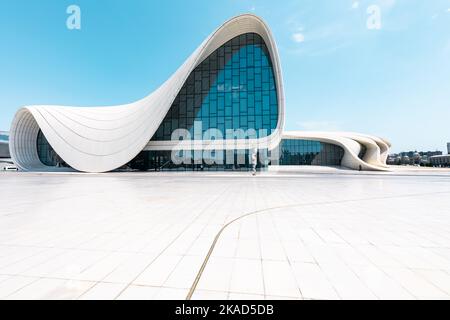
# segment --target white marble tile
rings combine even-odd
[[[388,275],[399,283],[409,292],[418,299],[436,299],[449,296],[447,294],[420,275],[420,274],[405,268],[382,268]]]
[[[124,261],[111,271],[102,281],[108,282],[119,283],[125,283],[127,284],[136,279],[155,258],[156,256],[153,254],[145,254],[139,253],[132,256]]]
[[[228,258],[232,258],[236,256],[236,252],[238,243],[237,238],[229,238],[225,237],[221,237],[221,241],[218,242],[215,246],[212,256],[217,257]],[[226,234],[228,233],[223,233]]]
[[[282,242],[282,244],[288,260],[292,262],[301,262],[314,263],[315,259],[314,258],[305,245],[304,245],[299,241],[284,241],[286,242]]]
[[[59,249],[49,248],[50,249],[36,250],[36,253],[28,257],[14,262],[14,263],[6,265],[0,269],[0,274],[15,274],[20,275],[25,271],[32,268],[37,265],[44,263],[44,262],[65,252],[63,249]]]
[[[232,271],[234,260],[231,258],[227,258],[211,257],[202,275],[198,284],[198,289],[202,290],[219,291],[223,291],[228,292],[230,284]]]
[[[447,294],[447,295],[450,299],[450,275],[448,272],[440,270],[434,270],[416,269],[415,272],[419,274],[435,286],[440,289]]]
[[[245,238],[243,239],[239,239],[237,244],[236,255],[237,258],[250,259],[261,259],[261,253],[260,244],[258,240],[257,236],[256,234],[253,238],[249,239]]]
[[[100,260],[97,260],[95,263],[84,269],[78,274],[71,277],[76,279],[83,280],[96,281],[100,281],[113,272],[122,262],[127,260],[133,257],[133,254],[127,253],[121,253],[113,253],[107,256]]]
[[[19,173],[1,176],[1,182],[8,185],[0,195],[0,298],[21,297],[28,299],[90,299],[137,298],[141,299],[182,298],[190,287],[219,229],[232,220],[258,209],[262,212],[238,220],[225,229],[218,240],[193,296],[202,299],[223,299],[240,297],[291,298],[328,299],[338,298],[347,299],[448,299],[450,267],[450,175],[409,173],[395,174],[328,172],[317,174],[262,173],[253,178],[244,173],[205,173],[201,174],[151,173],[112,173],[100,175]]]
[[[345,264],[349,265],[368,266],[372,265],[371,261],[364,255],[360,252],[348,244],[332,244],[331,247]]]
[[[230,292],[250,294],[258,294],[264,296],[264,279],[262,271],[262,265],[260,260],[238,259],[234,259],[233,270],[231,277],[231,281],[229,290]]]
[[[164,283],[164,286],[168,287],[177,288],[190,288],[194,281],[204,261],[204,257],[200,256],[184,256],[173,271],[168,278]]]
[[[112,300],[117,298],[122,291],[126,288],[126,284],[114,283],[97,283],[85,293],[78,298],[81,300]]]
[[[363,266],[359,265],[357,266],[353,266],[352,269],[364,283],[379,299],[388,300],[397,300],[414,299],[414,296],[407,291],[401,284],[394,279],[385,274],[382,270],[374,266]]]
[[[359,246],[354,246],[357,250],[368,258],[374,265],[382,267],[401,267],[404,265],[394,257],[385,252],[376,246],[370,245],[363,245]]]
[[[336,291],[331,284],[324,273],[317,264],[296,262],[291,265],[291,266],[299,288],[304,299],[322,299],[329,300],[340,299]]]
[[[337,292],[340,298],[354,300],[375,299],[377,298],[369,288],[348,266],[343,263],[332,264],[324,263],[320,263],[319,266],[323,271],[333,287]]]
[[[302,298],[296,297],[277,296],[267,295],[269,296],[265,296],[265,300],[302,300]]]
[[[50,279],[39,279],[8,296],[7,299],[16,300],[33,300],[37,299],[42,300],[70,300],[77,299],[87,291],[95,284],[94,282],[70,280]]]
[[[188,289],[168,288],[161,288],[153,298],[153,299],[158,300],[169,300],[167,299],[176,300],[184,300],[186,297],[188,293]]]
[[[162,255],[153,262],[144,270],[134,282],[133,284],[137,285],[156,286],[162,286],[167,280],[182,258],[182,256]]]
[[[0,299],[4,299],[10,295],[30,284],[38,280],[38,278],[29,277],[15,276],[9,276],[8,278],[3,280],[0,284]]]
[[[228,298],[228,292],[224,291],[214,291],[202,290],[196,289],[192,297],[192,300],[227,300]]]
[[[263,295],[247,294],[230,292],[228,296],[228,299],[231,300],[264,300],[265,298],[265,296]]]
[[[265,294],[273,296],[297,297],[301,297],[300,291],[297,285],[290,266],[288,262],[276,261],[269,261],[263,260],[263,269],[265,290]]]
[[[261,249],[261,253],[262,259],[267,260],[274,260],[283,261],[287,260],[287,257],[283,247],[281,243],[278,239],[273,239],[269,240],[265,239],[261,239],[260,243]]]
[[[155,299],[155,297],[161,288],[159,287],[137,286],[132,285],[128,287],[124,290],[122,292],[117,298],[119,300],[150,300]]]

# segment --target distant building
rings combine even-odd
[[[10,157],[9,146],[9,133],[4,131],[0,131],[0,171],[2,170],[4,171],[17,170],[17,168],[12,161]]]
[[[445,155],[435,156],[430,157],[430,164],[434,167],[450,167],[450,153],[449,155]]]
[[[419,151],[421,152],[415,151],[409,151],[407,152],[401,152],[400,154],[402,157],[405,156],[412,158],[418,155],[421,157],[425,156],[428,157],[439,155],[441,155],[444,153],[441,151]]]
[[[401,152],[397,154],[392,154],[388,156],[387,163],[389,165],[411,165],[430,166],[430,158],[436,156],[442,156],[443,152],[441,151],[408,151],[406,152]]]
[[[447,144],[447,155],[438,155],[430,157],[430,164],[434,167],[450,167],[450,142],[448,143]]]
[[[9,134],[8,132],[0,131],[0,159],[10,158],[9,145]]]

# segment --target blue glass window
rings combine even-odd
[[[280,144],[279,151],[280,158],[279,163],[281,165],[306,165],[329,166],[340,166],[344,153],[344,151],[342,147],[335,145],[316,141],[296,139],[283,139]]]
[[[57,167],[55,166],[62,167],[69,167],[59,156],[48,142],[41,130],[39,130],[36,143],[38,156],[40,161],[46,166]]]
[[[270,135],[276,128],[278,121],[278,99],[274,72],[269,52],[264,41],[258,34],[249,33],[237,37],[229,41],[214,52],[197,67],[190,75],[174,101],[168,113],[151,141],[166,141],[171,139],[172,132],[179,128],[188,129],[192,134],[194,121],[203,121],[202,133],[211,128],[217,128],[225,135],[227,129],[253,129],[257,131],[259,137]],[[258,129],[267,129],[266,133],[260,133]]]

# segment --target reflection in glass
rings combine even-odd
[[[237,37],[229,41],[215,51],[197,67],[189,76],[173,103],[168,113],[151,141],[166,141],[171,140],[171,135],[173,131],[179,128],[190,130],[192,140],[194,137],[194,121],[202,121],[202,133],[211,128],[215,128],[221,131],[225,138],[226,130],[249,129],[266,129],[266,133],[261,135],[269,135],[276,129],[278,120],[278,101],[275,78],[272,64],[268,50],[264,41],[258,34],[248,33]],[[261,137],[260,132],[257,137]]]
[[[37,145],[37,151],[39,159],[44,165],[54,167],[69,167],[59,156],[48,142],[44,134],[39,130],[36,143]]]
[[[283,139],[280,144],[279,148],[280,156],[279,165],[306,165],[329,166],[340,166],[344,153],[344,151],[342,147],[335,145],[316,141],[296,139]]]

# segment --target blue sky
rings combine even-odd
[[[139,99],[155,89],[168,78],[215,28],[234,15],[251,12],[261,16],[271,27],[279,48],[283,70],[286,100],[286,130],[336,130],[355,131],[387,137],[394,144],[393,151],[412,150],[443,150],[450,138],[450,0],[359,0],[306,0],[284,1],[242,0],[178,0],[174,1],[126,0],[0,0],[0,130],[8,130],[15,111],[23,105],[49,104],[89,106],[122,104]],[[66,9],[71,3],[81,7],[81,30],[69,30],[66,26]],[[367,28],[367,7],[377,5],[381,13],[381,28],[376,30]]]

